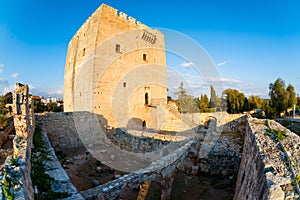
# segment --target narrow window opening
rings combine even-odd
[[[121,48],[119,44],[117,44],[116,47],[116,52],[120,53],[120,48]]]
[[[84,47],[83,50],[82,56],[85,56],[86,50]]]
[[[146,61],[147,61],[147,55],[145,54],[143,54],[143,60]]]
[[[148,93],[145,93],[145,105],[148,105],[149,103],[149,98],[148,100],[149,96],[148,98]]]
[[[146,124],[145,119],[142,123],[142,128],[145,129],[146,129]]]
[[[127,83],[125,82],[123,82],[123,87],[126,87]]]

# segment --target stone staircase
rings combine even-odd
[[[193,128],[197,127],[197,124],[191,119],[185,116],[186,117],[182,117],[181,113],[179,113],[179,112],[176,105],[173,103],[174,104],[169,104],[169,102],[166,106],[167,114],[167,116],[163,126],[161,129],[162,131],[181,132],[182,132],[193,129]]]

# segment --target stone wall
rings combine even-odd
[[[83,198],[72,183],[71,182],[69,177],[59,161],[52,146],[51,145],[46,132],[44,128],[42,131],[42,139],[45,145],[45,149],[47,150],[47,162],[43,162],[43,166],[45,169],[45,173],[49,175],[49,176],[53,178],[53,181],[51,187],[52,188],[54,192],[67,193],[68,193],[69,197],[68,197],[63,200],[72,200],[74,199],[79,200],[83,200]],[[33,156],[32,160],[37,159],[41,159],[38,154],[42,153],[40,152],[36,152]]]
[[[208,123],[209,119],[214,121],[219,131],[236,132],[240,132],[244,131],[245,114],[229,114],[226,112],[203,113],[179,113],[176,108],[174,108],[168,105],[167,110],[168,108],[168,115],[164,127],[163,125],[163,130],[170,131],[181,132],[198,128],[203,129],[207,128]]]
[[[16,135],[13,141],[13,157],[8,157],[2,168],[0,176],[1,183],[3,184],[5,180],[15,185],[13,188],[6,188],[11,194],[16,199],[23,199],[34,200],[33,190],[30,172],[31,174],[31,157],[32,139],[35,127],[34,118],[33,104],[32,100],[29,96],[29,92],[28,85],[23,85],[17,82],[13,99],[13,108],[14,124]],[[3,197],[3,193],[4,187],[0,191],[0,197],[4,198]]]
[[[183,161],[187,154],[190,148],[194,141],[190,141],[188,142],[161,159],[151,163],[148,167],[129,174],[124,175],[117,179],[91,189],[81,192],[84,198],[89,200],[96,199],[121,199],[126,198],[126,189],[131,189],[136,188],[140,185],[148,181],[154,181],[159,183],[162,189],[162,193],[161,198],[163,200],[169,199],[172,187],[173,178],[172,177],[179,163]]]
[[[291,182],[295,178],[291,170],[293,165],[296,169],[293,171],[299,176],[299,159],[300,138],[290,131],[274,121],[269,122],[265,120],[260,120],[253,118],[248,118],[246,122],[246,131],[243,154],[236,186],[234,199],[294,199],[300,198]],[[271,134],[265,131],[269,131],[272,130],[281,130],[286,134],[286,138],[281,141],[277,140],[275,136],[276,131]],[[272,124],[270,128],[265,124]],[[287,162],[291,159],[291,163]]]
[[[220,135],[214,146],[207,156],[199,159],[198,163],[200,172],[205,172],[211,174],[220,174],[224,176],[228,176],[234,179],[237,177],[238,172],[241,159],[242,156],[244,133],[239,133],[229,134],[225,133]]]
[[[133,152],[142,153],[156,151],[162,148],[168,144],[169,144],[169,141],[158,140],[148,137],[140,137],[129,134],[124,130],[118,129],[117,129],[115,134],[113,134],[112,139],[111,137],[113,143],[118,146],[122,149]]]
[[[194,174],[201,172],[212,174],[218,174],[229,177],[233,180],[235,180],[237,176],[242,155],[245,131],[245,125],[246,115],[230,115],[226,113],[221,112],[219,113],[205,113],[197,114],[197,118],[201,121],[198,131],[197,137],[199,137],[199,141],[192,146],[189,155],[181,165],[180,169],[186,172]],[[207,121],[211,119],[217,121],[216,126],[219,122],[219,127],[207,127]],[[207,151],[207,155],[199,157],[199,150],[203,151]],[[211,143],[213,143],[210,150],[209,146]],[[191,116],[196,114],[186,114]]]
[[[182,152],[178,154],[176,159],[172,156],[171,161],[165,169],[165,171],[172,172],[174,167],[171,163],[177,160],[180,162],[175,165],[181,169],[187,170],[193,173],[197,173],[202,171],[214,174],[222,174],[226,176],[232,176],[238,174],[235,193],[235,199],[292,199],[298,197],[295,188],[291,183],[295,176],[299,174],[300,158],[300,138],[296,135],[275,122],[271,121],[271,128],[275,130],[282,130],[288,135],[280,144],[272,137],[265,134],[268,128],[265,120],[258,120],[241,115],[239,116],[227,116],[223,125],[223,132],[220,136],[211,152],[204,158],[194,160],[195,158],[189,156],[188,160],[182,161],[188,152],[195,154],[198,152],[204,135],[200,132],[193,142],[189,144],[188,151],[186,148],[183,156]],[[36,123],[42,126],[47,133],[52,143],[53,147],[59,150],[63,148],[81,147],[80,138],[77,133],[74,121],[74,113],[49,113],[36,115]],[[118,179],[98,187],[89,190],[82,193],[85,198],[118,198],[125,194],[123,192],[127,188],[133,188],[140,184],[149,180],[153,180],[157,173],[148,172],[144,171],[142,176],[135,173],[124,176]],[[137,140],[142,138],[138,136],[142,131],[137,131],[132,134],[137,136],[119,135],[114,139],[120,139],[121,143],[126,142],[136,143]],[[83,120],[91,115],[86,112],[81,112],[79,116],[76,120]],[[294,176],[289,167],[287,159],[294,166]],[[167,156],[156,162],[165,164],[169,163],[163,160],[168,158]],[[187,168],[182,168],[182,163],[187,163]],[[202,119],[208,119],[213,116],[207,116]],[[143,140],[145,143],[152,138],[148,137],[150,139]],[[157,148],[164,143],[158,143]],[[241,161],[241,165],[237,164]],[[169,142],[169,139],[164,142]]]
[[[77,132],[76,127],[74,122],[73,113],[65,112],[61,112],[57,113],[35,114],[36,120],[36,124],[43,128],[43,129],[47,134],[48,137],[51,142],[51,144],[55,150],[59,150],[67,148],[82,147],[83,145]],[[83,112],[81,114],[82,118],[84,118],[89,117],[89,113]]]

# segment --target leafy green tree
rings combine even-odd
[[[51,112],[49,111],[56,112],[62,112],[62,110],[63,112],[62,107],[58,106],[56,102],[51,102],[47,104],[47,111]]]
[[[36,113],[40,113],[44,111],[44,107],[41,101],[41,100],[34,99],[34,112]]]
[[[274,83],[270,83],[269,86],[269,95],[271,99],[271,107],[274,109],[275,113],[276,116],[280,116],[280,113],[286,110],[288,104],[289,96],[288,92],[285,88],[285,81],[280,78],[278,78]]]
[[[227,97],[226,98],[227,108],[227,112],[232,114],[237,113],[241,113],[244,111],[245,107],[245,98],[244,94],[239,92],[238,90],[232,89],[225,89],[227,90],[223,91],[223,96]]]
[[[243,111],[250,111],[251,109],[250,104],[247,97],[245,97],[244,100],[244,104]]]
[[[8,118],[4,115],[0,115],[0,129],[2,129],[6,126],[8,122]]]
[[[11,103],[12,103],[13,99],[12,93],[10,92],[9,92],[4,95],[0,97],[0,114],[5,115],[9,112],[11,113],[11,110],[7,108],[6,109],[6,104]]]
[[[253,95],[249,97],[248,100],[250,105],[250,109],[252,110],[254,109],[258,109],[262,108],[263,104],[263,98],[262,100],[259,96],[255,96]]]
[[[214,88],[211,84],[210,89],[210,93],[211,95],[209,105],[210,108],[215,108],[216,106],[216,104],[217,98],[216,93]]]
[[[206,94],[202,95],[202,93],[200,97],[199,104],[200,112],[206,112],[207,108],[209,107],[209,100]]]
[[[292,107],[297,104],[297,100],[294,86],[293,86],[290,84],[289,84],[286,90],[287,90],[288,94],[288,100],[287,107]]]
[[[271,107],[271,100],[267,99],[264,99],[263,101],[262,108],[265,114],[265,117],[269,118],[273,118],[275,115],[275,109]]]
[[[13,96],[11,92],[6,93],[4,96],[1,97],[1,101],[4,105],[10,103],[14,102],[13,101]]]
[[[176,103],[180,112],[184,113],[188,113],[199,112],[199,104],[197,101],[199,100],[194,100],[196,99],[192,96],[187,94],[186,90],[183,85],[183,82],[181,82],[179,87],[178,92],[175,93],[175,96],[176,94],[178,98],[176,102]]]

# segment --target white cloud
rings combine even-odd
[[[180,65],[183,67],[190,67],[194,65],[194,63],[192,62],[185,62]]]
[[[227,61],[224,61],[217,63],[217,67],[218,65],[219,67],[227,64],[230,63],[230,60],[225,60]]]
[[[30,90],[34,90],[36,87],[34,85],[30,84],[28,85],[29,89]]]
[[[9,77],[14,78],[18,78],[19,77],[19,73],[14,73]]]
[[[236,79],[230,78],[213,77],[208,77],[207,80],[209,81],[216,82],[231,83],[241,83],[241,81]]]
[[[30,93],[34,95],[40,95],[38,96],[48,97],[50,93],[51,97],[54,97],[63,98],[63,86],[59,86],[51,88],[43,87],[36,87],[32,85],[29,85]]]
[[[3,95],[9,92],[12,92],[13,94],[14,90],[14,85],[9,85],[8,87],[4,87],[2,90],[2,93]]]

